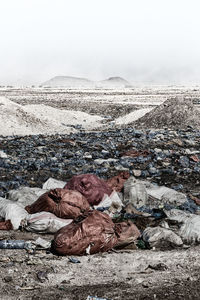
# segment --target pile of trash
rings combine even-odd
[[[171,248],[200,243],[200,219],[198,202],[182,193],[164,186],[159,186],[146,181],[139,180],[124,171],[106,181],[93,174],[85,174],[73,176],[67,183],[50,178],[44,183],[42,189],[36,188],[21,187],[17,190],[12,190],[8,193],[7,198],[0,198],[0,215],[1,219],[0,230],[24,230],[43,234],[54,233],[54,238],[49,246],[52,252],[58,255],[82,255],[108,251],[114,248],[124,248],[134,244],[138,248],[148,249],[153,247],[158,249]],[[9,248],[12,243],[1,240],[2,247]]]

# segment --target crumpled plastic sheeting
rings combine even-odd
[[[62,228],[55,234],[54,239],[52,243],[52,250],[60,255],[77,255],[92,254],[100,252],[104,252],[112,249],[116,245],[132,237],[131,241],[135,240],[139,237],[140,233],[136,226],[132,223],[126,223],[114,224],[112,220],[109,216],[104,213],[95,210],[90,212],[89,212],[87,217],[81,221],[77,222],[74,222],[69,225]]]
[[[185,194],[178,192],[177,191],[164,186],[159,186],[149,183],[151,182],[138,180],[132,176],[125,182],[124,187],[124,202],[128,203],[130,202],[131,203],[137,208],[144,206],[151,208],[158,208],[168,204],[173,206],[175,207],[181,205],[183,205],[187,200],[187,198]]]
[[[101,202],[96,206],[93,207],[96,209],[102,211],[106,211],[106,213],[108,213],[110,217],[113,217],[115,213],[120,212],[122,210],[123,206],[122,200],[121,200],[116,191],[113,191],[111,195],[110,196],[106,195],[105,194]]]
[[[102,201],[104,194],[110,195],[112,193],[112,189],[109,187],[105,181],[97,177],[96,175],[92,174],[80,174],[82,175],[73,176],[70,180],[65,186],[64,188],[70,190],[75,190],[79,192],[87,199],[91,206],[96,205],[97,205]]]
[[[197,215],[189,213],[176,209],[173,209],[169,211],[165,211],[166,214],[169,220],[177,221],[180,225],[180,228],[176,230],[176,233],[182,238],[185,243],[190,244],[195,244],[200,243],[200,215]]]
[[[121,172],[117,175],[113,177],[108,179],[107,182],[108,186],[114,190],[118,192],[121,192],[124,186],[124,184],[126,181],[130,176],[130,175],[128,171],[125,171]]]
[[[8,194],[8,199],[14,201],[15,201],[22,207],[26,207],[24,206],[30,205],[37,200],[40,196],[46,192],[44,189],[37,188],[23,187],[23,186],[16,190],[10,190]]]
[[[61,228],[65,226],[70,224],[73,220],[71,219],[64,219],[56,217],[55,215],[49,212],[39,212],[41,213],[37,213],[29,215],[24,221],[23,219],[23,228],[28,231],[40,233],[55,233]]]
[[[144,241],[150,243],[148,244],[152,247],[159,247],[164,240],[165,243],[169,243],[170,245],[179,246],[183,245],[183,242],[181,238],[175,233],[172,230],[160,227],[161,226],[156,226],[158,227],[147,227],[144,231],[142,235]]]
[[[46,190],[48,190],[58,188],[64,188],[64,187],[66,183],[63,181],[58,180],[53,178],[49,178],[43,185],[42,188]]]
[[[90,207],[87,201],[83,195],[76,191],[58,188],[49,191],[40,196],[38,200],[31,205],[30,206],[26,206],[25,209],[31,214],[44,211],[53,213],[55,215],[60,218],[73,219],[78,217],[82,215],[90,209]]]
[[[28,214],[26,210],[14,202],[0,197],[0,215],[5,221],[10,220],[14,230],[20,229],[19,228],[22,220],[28,216]]]

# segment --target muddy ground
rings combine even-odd
[[[155,250],[116,250],[108,253],[79,257],[80,263],[74,264],[69,261],[68,257],[58,257],[45,250],[38,250],[31,255],[25,250],[1,250],[0,263],[0,273],[1,299],[52,299],[86,300],[88,295],[102,297],[108,299],[200,299],[199,275],[200,259],[200,245],[178,249],[161,251]],[[199,94],[199,88],[167,88],[163,89],[159,88],[155,89],[137,89],[130,91],[91,91],[54,91],[18,90],[8,89],[0,91],[0,95],[4,95],[20,104],[41,103],[63,108],[80,110],[113,116],[123,115],[139,107],[154,105],[164,101],[167,97],[177,95],[186,95],[196,99]],[[69,178],[73,173],[60,173],[50,168],[44,172],[36,167],[24,170],[18,168],[14,165],[10,176],[5,168],[1,181],[12,180],[16,174],[32,187],[39,183],[38,179],[43,182],[54,172],[52,177],[59,179]],[[155,178],[156,182],[170,187],[174,184],[183,184],[184,191],[188,194],[192,191],[197,194],[199,190],[199,174],[193,173],[180,173],[175,177],[167,175]],[[16,158],[20,153],[20,147],[17,151],[17,145],[22,145],[21,151],[23,155],[23,149],[30,152],[34,160],[34,145],[27,150],[22,146],[27,144],[29,138],[16,139],[16,147],[14,140],[9,141],[4,137],[1,142],[2,149],[10,155],[15,152]],[[195,145],[181,144],[178,136],[175,142],[166,146],[165,139],[154,144],[154,141],[149,141],[149,148],[174,149],[182,155],[184,148],[190,148],[194,147],[196,151],[200,148],[197,139]],[[0,234],[0,239],[17,239],[34,240],[40,235],[23,232],[2,232]],[[52,153],[58,151],[56,143],[51,143],[51,139],[47,144],[52,157]],[[80,151],[81,143],[74,146],[68,140],[69,151]],[[129,150],[130,145],[123,142],[120,151]],[[39,156],[43,157],[44,153],[40,153],[45,145],[38,145]],[[112,168],[108,167],[110,175],[116,175],[113,164]],[[137,169],[145,170],[145,163],[136,165]],[[43,235],[44,239],[51,240],[53,235]],[[179,169],[178,160],[174,158],[175,168]],[[138,144],[141,149],[146,149],[146,144],[143,148],[139,140]],[[64,171],[70,155],[64,163]],[[87,152],[83,142],[84,153]],[[57,137],[59,141],[63,144],[61,139]],[[32,176],[26,175],[32,172]],[[46,138],[42,138],[43,143]],[[91,151],[96,151],[95,147]],[[91,160],[89,157],[87,162]]]

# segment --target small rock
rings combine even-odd
[[[4,281],[7,283],[12,281],[13,280],[12,276],[8,276],[10,275],[4,277]]]

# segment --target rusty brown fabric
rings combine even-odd
[[[93,174],[80,174],[82,175],[73,176],[70,181],[66,184],[64,188],[66,189],[79,191],[88,201],[91,205],[98,205],[101,201],[104,195],[105,194],[110,195],[112,192],[112,190],[107,184],[104,180],[102,180],[95,175]]]
[[[121,172],[117,175],[113,177],[108,179],[107,182],[108,186],[114,190],[118,192],[121,192],[123,188],[125,182],[130,176],[130,175],[128,171],[123,171]]]
[[[0,224],[0,230],[12,230],[13,228],[12,224],[10,220],[5,220],[7,221],[1,221]]]
[[[128,245],[128,244],[133,242],[141,235],[139,230],[138,229],[135,224],[134,224],[130,221],[126,221],[128,222],[123,222],[115,224],[115,230],[118,237],[118,240],[116,246],[124,246]]]
[[[91,254],[108,251],[118,244],[132,236],[136,239],[140,234],[138,230],[134,224],[128,224],[124,222],[120,224],[114,224],[111,218],[106,214],[95,210],[89,212],[86,218],[79,222],[74,221],[73,223],[62,228],[55,234],[54,239],[52,243],[52,249],[56,254],[63,255],[83,255],[87,253]]]
[[[82,215],[90,209],[90,207],[85,197],[78,192],[76,191],[69,190],[58,188],[49,191],[40,196],[32,205],[28,206],[25,207],[28,213],[32,214],[43,211],[50,212],[61,218],[71,219],[77,218],[77,217]]]

